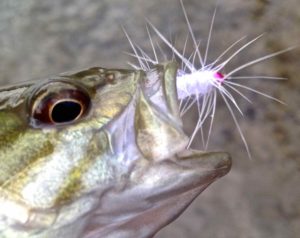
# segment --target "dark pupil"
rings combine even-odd
[[[71,101],[62,101],[64,102],[57,103],[54,107],[52,111],[51,117],[54,122],[56,123],[60,123],[69,122],[77,118],[81,111],[81,105],[78,103]]]

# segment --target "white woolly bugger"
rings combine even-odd
[[[204,149],[207,149],[208,144],[211,133],[217,102],[217,96],[220,95],[227,106],[244,144],[249,157],[251,158],[249,147],[244,135],[240,127],[236,116],[234,112],[233,107],[243,114],[232,93],[233,92],[239,95],[247,101],[252,102],[241,90],[242,89],[258,94],[283,104],[283,102],[265,93],[237,82],[232,81],[238,79],[261,79],[282,80],[286,78],[267,76],[232,76],[243,69],[293,49],[296,47],[292,47],[274,53],[268,54],[239,66],[227,73],[223,73],[225,66],[235,57],[263,36],[261,35],[239,46],[238,46],[246,37],[241,38],[232,44],[212,62],[207,63],[207,59],[213,27],[217,9],[215,9],[210,26],[205,52],[203,56],[200,51],[200,44],[196,39],[182,1],[180,0],[181,6],[188,26],[189,32],[183,47],[180,51],[147,19],[148,24],[146,27],[152,51],[152,57],[136,44],[131,39],[125,30],[123,29],[126,36],[133,50],[133,54],[129,53],[129,55],[137,59],[138,65],[130,63],[130,65],[136,69],[141,69],[147,71],[151,70],[151,66],[161,63],[157,51],[161,52],[165,56],[159,45],[157,50],[157,43],[152,40],[149,28],[169,47],[172,52],[172,60],[179,60],[181,63],[181,67],[178,71],[177,76],[177,87],[178,97],[180,101],[180,114],[182,116],[196,103],[199,116],[193,132],[190,137],[188,147],[190,147],[197,133],[200,131]],[[195,50],[192,54],[187,56],[186,49],[189,37]],[[204,136],[203,123],[210,117],[210,123],[208,131]],[[196,67],[200,62],[200,66]]]

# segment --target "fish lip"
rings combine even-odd
[[[207,166],[211,166],[211,169],[216,171],[220,176],[220,177],[226,175],[230,170],[232,165],[232,161],[230,155],[225,152],[207,152],[196,150],[190,149],[186,149],[187,144],[189,140],[184,132],[183,127],[183,123],[182,119],[180,115],[179,103],[177,83],[176,79],[178,70],[178,63],[174,61],[169,61],[160,65],[164,68],[163,83],[162,85],[169,110],[170,113],[173,117],[179,127],[181,126],[182,134],[186,136],[184,139],[186,143],[186,146],[180,150],[175,156],[178,161],[187,160],[189,161],[192,157],[201,157],[201,164],[207,163]]]
[[[204,171],[216,173],[219,177],[221,177],[225,175],[231,170],[232,164],[232,160],[230,154],[226,152],[206,152],[198,150],[186,149],[176,154],[175,159],[176,163],[177,163],[190,169],[196,169],[200,168]]]
[[[229,154],[225,152],[206,152],[198,150],[187,149],[189,138],[186,134],[183,129],[183,121],[180,115],[179,103],[177,83],[176,79],[178,70],[178,63],[175,61],[168,61],[157,65],[154,68],[157,73],[163,73],[159,76],[161,84],[160,87],[163,93],[164,97],[164,102],[166,110],[165,112],[169,117],[169,123],[173,125],[180,132],[182,144],[181,145],[177,144],[178,149],[175,154],[173,154],[177,161],[181,163],[183,159],[184,160],[189,160],[193,157],[201,156],[201,165],[207,161],[207,165],[214,166],[210,168],[216,171],[222,176],[229,172],[233,163]],[[151,71],[145,73],[150,74],[151,76]]]
[[[215,181],[227,174],[231,170],[232,162],[230,155],[228,153],[218,152],[205,152],[193,150],[184,150],[169,160],[162,161],[159,163],[175,170],[170,174],[166,173],[164,177],[171,176],[166,182],[167,186],[163,181],[155,190],[157,192],[150,194],[146,199],[154,203],[160,200],[167,200],[173,197],[179,196],[182,194],[193,193],[193,191],[200,191],[195,194],[194,198],[198,196],[203,190]]]
[[[178,69],[178,63],[174,61],[169,61],[155,65],[151,70],[146,71],[146,76],[149,82],[148,86],[144,86],[144,90],[148,92],[145,94],[149,94],[150,88],[155,87],[156,82],[159,81],[160,85],[154,92],[150,93],[149,97],[151,102],[158,107],[168,116],[170,120],[182,127],[182,119],[180,115],[178,94],[176,78]],[[152,98],[158,92],[162,93],[163,98],[162,102],[160,97],[158,101]]]

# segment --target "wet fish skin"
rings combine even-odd
[[[184,210],[207,186],[230,170],[231,160],[227,153],[186,150],[188,138],[183,131],[181,118],[179,117],[176,84],[177,63],[167,62],[156,66],[149,72],[137,70],[107,69],[96,67],[78,72],[64,74],[38,82],[4,88],[0,92],[0,237],[36,238],[48,237],[152,237],[160,229],[178,217]],[[66,123],[52,123],[40,121],[34,117],[34,112],[44,98],[62,94],[63,90],[73,90],[88,96],[90,101],[80,117]]]

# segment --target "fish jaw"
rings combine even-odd
[[[144,164],[134,168],[130,178],[131,184],[121,191],[117,190],[111,191],[102,197],[102,203],[100,211],[91,219],[84,236],[89,238],[96,237],[139,237],[144,238],[153,237],[159,230],[173,221],[183,212],[196,197],[212,183],[229,172],[231,165],[231,161],[230,157],[227,153],[215,152],[203,152],[186,150],[168,159]]]
[[[189,139],[182,130],[182,122],[178,112],[178,107],[175,77],[177,68],[175,62],[157,66],[158,68],[148,73],[147,85],[142,84],[141,89],[135,96],[133,101],[118,119],[118,123],[108,125],[107,130],[111,136],[112,146],[115,152],[120,155],[119,160],[128,170],[125,183],[120,186],[107,190],[101,197],[101,206],[90,218],[83,237],[120,237],[124,238],[135,237],[151,237],[162,228],[177,218],[200,193],[212,183],[229,172],[231,165],[231,158],[227,153],[219,152],[206,152],[185,149]],[[115,125],[124,125],[121,128]],[[124,136],[120,139],[120,134]]]

